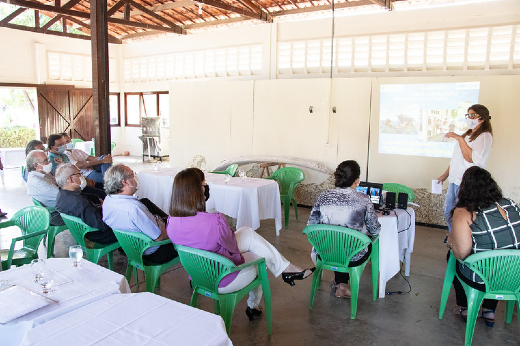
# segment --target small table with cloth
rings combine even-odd
[[[227,185],[224,180],[224,175],[209,173],[205,173],[206,182],[210,187],[210,197],[206,204],[206,211],[217,211],[237,220],[236,229],[247,226],[255,230],[260,227],[260,220],[275,218],[276,235],[278,235],[281,228],[281,209],[280,194],[278,184],[272,180],[252,178],[241,179],[233,177]],[[137,193],[140,198],[146,197],[156,204],[157,206],[165,211],[169,211],[174,176],[181,170],[177,168],[167,168],[156,171],[152,170],[144,170],[138,173],[141,186]]]

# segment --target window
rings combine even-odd
[[[143,93],[125,93],[125,126],[134,126],[136,127],[141,126],[141,117],[161,117],[161,127],[169,127],[169,96],[168,92],[145,92]]]
[[[110,93],[109,98],[109,102],[110,122],[110,126],[119,126],[121,125],[120,120],[120,94],[118,93]]]

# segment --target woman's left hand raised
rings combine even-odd
[[[463,139],[463,137],[453,132],[450,132],[445,135],[446,138],[452,138],[456,140],[457,140]]]

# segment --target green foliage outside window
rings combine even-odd
[[[0,148],[8,148],[21,147],[25,148],[28,142],[36,138],[35,129],[31,129],[26,127],[18,126],[11,127],[0,127]]]

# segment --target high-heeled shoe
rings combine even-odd
[[[250,308],[248,305],[245,312],[250,321],[252,321],[255,317],[256,316],[261,316],[263,313],[261,309],[254,308]]]
[[[316,268],[314,266],[313,268],[302,270],[304,271],[298,272],[290,272],[282,273],[282,280],[291,286],[295,286],[294,280],[302,280],[310,276],[314,272]],[[305,273],[309,270],[312,272],[306,276],[305,277]]]

